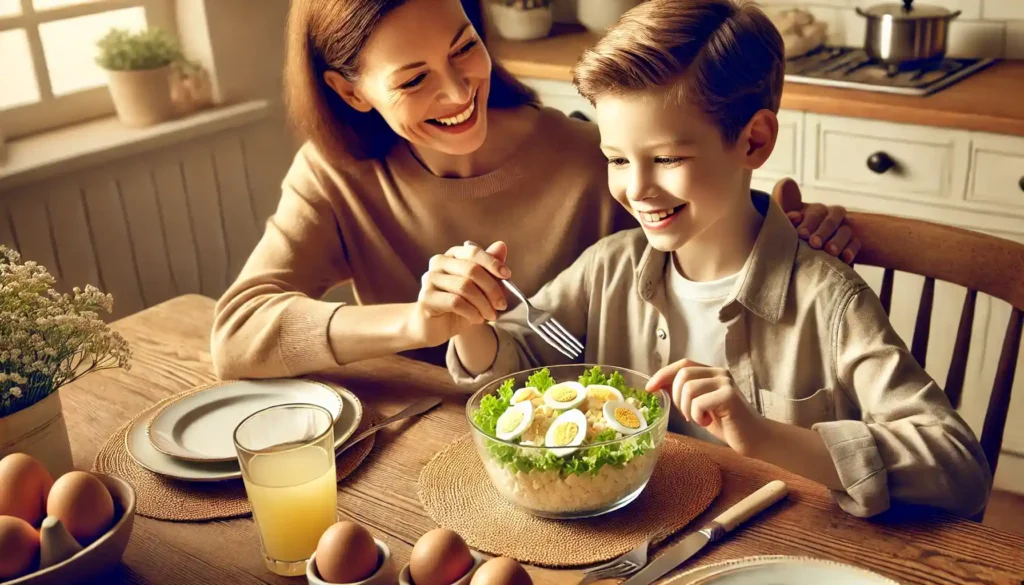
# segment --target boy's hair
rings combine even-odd
[[[579,92],[593,104],[601,95],[620,94],[672,87],[671,98],[692,104],[711,117],[728,144],[734,144],[743,129],[757,111],[764,109],[778,112],[785,70],[783,43],[780,33],[761,10],[748,2],[737,3],[732,0],[647,0],[625,14],[594,47],[585,51],[573,71],[573,82]]]

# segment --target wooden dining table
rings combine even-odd
[[[668,576],[713,562],[756,555],[796,555],[829,559],[866,568],[905,584],[987,584],[1024,585],[1024,537],[937,513],[890,513],[866,521],[841,511],[825,487],[759,461],[743,457],[724,447],[701,443],[698,447],[720,466],[723,477],[722,492],[703,516],[669,540],[670,544],[768,482],[780,478],[790,486],[789,497],[710,546]],[[418,418],[398,423],[379,432],[373,449],[360,468],[338,485],[339,515],[363,524],[388,544],[400,568],[407,562],[413,545],[422,534],[436,527],[416,495],[420,471],[435,454],[468,431],[465,409],[466,395],[453,385],[445,369],[395,356],[350,365],[329,376],[329,381],[346,386],[379,415],[390,415],[424,394],[444,397],[443,405]],[[200,296],[181,296],[113,323],[113,327],[129,341],[134,355],[130,371],[112,370],[91,374],[60,391],[76,468],[91,469],[98,450],[120,425],[157,400],[215,379],[209,348],[214,301]],[[283,578],[270,573],[263,563],[252,517],[196,523],[158,521],[138,516],[122,564],[105,577],[101,583],[248,585],[255,583],[281,584],[305,582],[304,578]],[[527,567],[536,585],[574,585],[581,576],[580,571]]]

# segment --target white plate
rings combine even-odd
[[[219,481],[242,478],[237,459],[226,462],[194,462],[178,459],[164,454],[155,449],[150,443],[146,432],[149,420],[144,418],[136,422],[126,435],[126,447],[130,456],[140,466],[154,473],[175,479],[198,482]],[[342,388],[334,388],[344,405],[340,416],[334,426],[335,441],[334,446],[337,451],[353,434],[360,424],[363,414],[361,403],[353,394]],[[263,385],[272,381],[256,382]]]
[[[761,556],[727,561],[706,566],[681,574],[667,581],[665,585],[763,585],[769,583],[784,583],[788,585],[900,585],[894,581],[867,570],[833,561],[808,557],[780,556]]]
[[[326,385],[304,380],[278,379],[269,380],[232,382],[215,386],[188,396],[170,404],[154,416],[148,426],[149,441],[155,449],[166,455],[193,462],[225,462],[234,460],[237,456],[233,440],[234,429],[246,418],[259,410],[279,405],[294,403],[312,404],[323,407],[331,414],[332,420],[337,421],[344,407],[339,395]]]

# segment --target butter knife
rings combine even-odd
[[[765,485],[722,513],[698,531],[688,536],[678,543],[672,546],[632,577],[621,585],[649,585],[693,556],[707,545],[720,539],[747,520],[785,497],[788,493],[788,486],[782,480],[775,480]]]

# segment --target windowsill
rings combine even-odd
[[[115,116],[108,117],[24,138],[9,141],[6,145],[6,157],[0,161],[0,192],[35,181],[82,169],[113,160],[153,150],[251,123],[266,118],[271,106],[266,100],[255,100],[227,106],[217,106],[174,120],[144,128],[130,128],[121,124]]]

